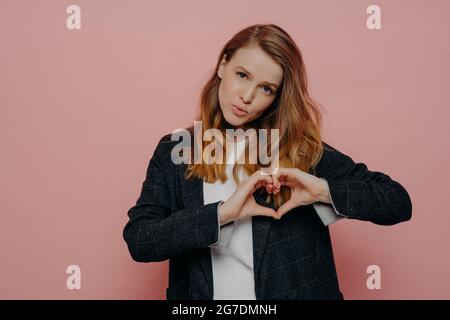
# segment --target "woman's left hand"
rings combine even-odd
[[[266,187],[267,192],[270,193],[276,194],[280,192],[281,186],[288,186],[291,190],[291,196],[277,211],[278,220],[286,213],[296,207],[303,205],[308,205],[319,201],[327,203],[331,203],[331,199],[327,182],[325,179],[316,177],[297,168],[274,168],[270,174],[273,179],[273,184],[268,184]]]

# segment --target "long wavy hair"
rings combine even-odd
[[[199,111],[195,119],[202,122],[202,131],[212,128],[219,129],[226,138],[226,130],[231,127],[224,118],[220,107],[218,94],[221,79],[216,75],[224,54],[227,62],[232,58],[237,50],[245,46],[257,45],[283,68],[283,77],[281,85],[272,104],[266,109],[260,117],[244,125],[245,129],[252,128],[257,129],[268,129],[268,141],[270,149],[270,129],[279,129],[279,167],[294,167],[306,172],[315,174],[315,167],[323,154],[323,145],[321,139],[322,118],[319,109],[319,104],[313,101],[308,93],[306,71],[301,52],[289,34],[277,25],[271,24],[256,24],[248,27],[235,34],[224,46],[219,55],[215,69],[213,73],[203,88],[200,96]],[[187,166],[186,178],[198,177],[211,184],[219,178],[223,182],[227,181],[226,170],[226,163],[215,163],[211,164],[201,163],[192,163]],[[282,187],[280,192],[275,196],[267,193],[266,202],[273,201],[275,209],[290,198],[290,188]],[[233,178],[239,183],[238,170],[241,166],[249,176],[264,166],[259,162],[255,164],[235,164],[233,170]],[[201,145],[203,149],[212,141],[205,141],[198,135],[196,146]],[[244,149],[248,152],[248,143]],[[193,133],[193,126],[188,130]],[[262,187],[261,192],[265,192]]]

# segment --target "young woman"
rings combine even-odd
[[[365,163],[358,163],[321,140],[321,116],[317,106],[308,94],[305,68],[300,51],[290,36],[277,25],[253,25],[240,31],[227,42],[221,52],[214,72],[201,93],[199,122],[202,130],[188,129],[192,143],[181,153],[191,159],[200,146],[200,155],[213,141],[198,133],[213,129],[223,134],[224,139],[216,139],[225,149],[221,162],[191,161],[187,163],[176,163],[172,157],[179,141],[171,134],[162,137],[150,161],[139,199],[128,212],[129,220],[124,229],[123,235],[133,259],[140,262],[162,261],[170,259],[167,299],[342,299],[334,262],[328,224],[342,218],[370,221],[380,225],[391,225],[411,219],[412,205],[408,193],[400,184],[381,172],[369,171]],[[278,145],[276,166],[264,164],[258,159],[255,163],[235,163],[229,160],[240,158],[251,151],[245,132],[267,128],[271,137],[271,129],[278,129],[278,141],[268,143],[271,151]],[[237,129],[235,136],[230,138],[230,129]]]

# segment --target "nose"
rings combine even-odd
[[[252,100],[254,95],[254,89],[249,85],[242,90],[244,90],[242,96],[241,94],[241,99],[243,103],[247,104],[251,103]]]

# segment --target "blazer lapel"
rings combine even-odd
[[[184,179],[184,175],[186,171],[187,165],[183,164],[184,165],[178,166],[180,170],[179,174],[182,193],[182,200],[185,205],[185,209],[194,209],[200,206],[204,205],[203,184],[203,180],[198,178],[194,177],[188,180]],[[196,250],[195,256],[196,260],[199,264],[204,276],[204,280],[206,281],[207,285],[207,296],[198,298],[211,299],[213,298],[213,281],[212,268],[211,255],[209,247]]]
[[[255,287],[255,293],[258,300],[262,297],[259,294],[260,287],[259,287],[261,272],[261,268],[269,234],[270,234],[270,229],[274,218],[263,216],[253,216],[252,219],[253,252],[254,273]],[[273,203],[267,204],[265,202],[265,195],[261,194],[257,191],[254,195],[256,202],[260,205],[269,207],[274,208]]]

